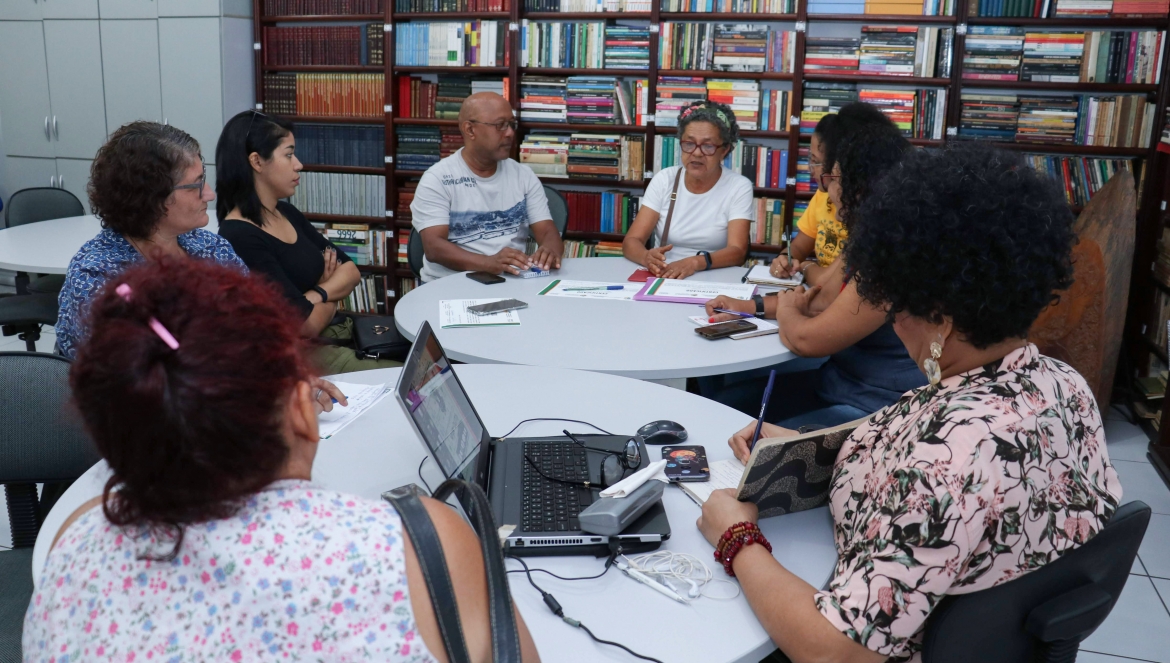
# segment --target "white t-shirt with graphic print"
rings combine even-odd
[[[460,149],[429,168],[422,177],[411,205],[413,227],[420,232],[426,228],[442,225],[449,225],[448,240],[466,250],[483,255],[494,255],[508,246],[524,252],[530,224],[552,219],[542,185],[532,170],[509,158],[498,163],[495,174],[486,178],[476,175],[463,160]],[[425,258],[421,275],[423,281],[431,281],[457,272]]]

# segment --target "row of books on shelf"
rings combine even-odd
[[[894,15],[920,15],[933,16],[940,15],[953,16],[955,12],[955,0],[808,0],[808,14],[871,14]]]
[[[394,230],[374,229],[368,224],[334,223],[311,221],[313,226],[358,265],[384,267],[388,265],[387,248],[387,238],[393,235]]]
[[[396,168],[409,171],[424,171],[442,159],[456,152],[463,144],[462,134],[457,127],[441,127],[417,125],[396,126]]]
[[[399,13],[434,13],[457,12],[505,12],[510,10],[511,0],[394,0],[394,12]]]
[[[374,14],[383,12],[383,0],[263,0],[262,9],[266,16],[313,16],[336,15]]]
[[[296,140],[296,155],[301,162],[307,165],[348,166],[384,168],[384,153],[385,127],[380,125],[374,126],[334,125],[307,123],[297,123],[294,128]]]
[[[1170,0],[969,0],[968,10],[969,16],[990,17],[1053,18],[1076,18],[1081,17],[1099,19],[1113,17],[1155,17],[1166,16],[1170,9]]]
[[[645,153],[645,136],[636,134],[608,134],[542,132],[528,134],[520,147],[520,162],[533,170],[538,176],[563,178],[568,177],[604,181],[641,181],[644,175]]]
[[[916,139],[941,140],[945,137],[946,125],[947,90],[943,88],[924,88],[912,90],[899,89],[858,87],[857,83],[817,82],[805,83],[800,120],[800,133],[811,134],[822,117],[830,113],[836,113],[844,105],[858,101],[866,102],[878,108],[901,130],[903,136]]]
[[[641,202],[641,196],[623,192],[580,192],[569,191],[563,192],[568,208],[568,218],[566,230],[572,232],[593,232],[625,234],[636,216]]]
[[[660,11],[665,12],[688,13],[756,13],[779,14],[794,14],[797,10],[796,0],[660,0]]]
[[[961,117],[958,135],[960,139],[977,139],[1013,142],[1141,148],[1149,147],[1156,119],[1155,105],[1142,95],[1093,96],[1089,95],[1041,96],[1006,94],[982,94],[964,91],[961,96]]]
[[[861,27],[861,37],[810,37],[806,39],[804,71],[810,74],[844,74],[857,73],[894,76],[948,78],[951,72],[954,29],[927,26],[867,25]]]
[[[707,70],[721,72],[793,72],[795,59],[796,31],[772,30],[768,25],[749,24],[693,23],[664,22],[661,26],[658,68],[676,70]]]
[[[405,296],[406,294],[420,285],[419,280],[411,277],[403,277],[398,279],[398,293],[399,297]]]
[[[788,170],[788,150],[740,141],[723,160],[724,167],[751,180],[756,187],[767,188],[785,188]],[[655,172],[674,166],[681,165],[682,154],[678,137],[672,136],[656,135],[653,168]]]
[[[264,27],[262,34],[262,49],[264,64],[288,66],[311,65],[382,65],[384,61],[384,34],[383,23],[370,23],[363,26]]]
[[[1166,152],[1170,153],[1170,106],[1165,111],[1165,117],[1163,121],[1161,134],[1157,149],[1162,152]]]
[[[608,12],[612,13],[631,12],[647,13],[651,11],[652,0],[525,0],[524,6],[525,12],[552,12],[595,13]]]
[[[414,76],[401,76],[397,78],[398,92],[396,116],[403,118],[428,118],[448,120],[456,120],[462,103],[471,94],[490,91],[509,99],[508,79],[471,77],[463,75],[438,74],[436,83]]]
[[[669,127],[678,126],[678,119],[683,109],[695,101],[703,100],[727,104],[732,110],[741,130],[766,130],[785,131],[785,119],[790,106],[790,96],[787,90],[761,90],[759,82],[746,79],[707,79],[700,77],[663,76],[658,78],[656,90],[655,122],[659,126]]]
[[[384,74],[350,74],[334,73],[324,74],[269,72],[263,76],[263,103],[265,112],[284,115],[305,115],[327,117],[356,117],[382,119],[384,114]]]
[[[549,22],[524,20],[520,24],[520,66],[552,68],[577,68],[648,69],[649,63],[650,28],[645,25],[631,26],[593,21]]]
[[[962,75],[964,79],[1043,82],[1151,84],[1160,82],[1160,66],[1165,46],[1165,32],[1151,30],[1112,30],[1047,32],[1027,31],[1019,27],[993,26],[971,26],[965,42]]]
[[[356,313],[386,315],[390,313],[387,309],[387,298],[393,298],[395,293],[392,289],[387,288],[388,277],[378,274],[364,274],[356,288],[344,299],[338,302],[340,310]]]
[[[573,76],[565,77],[524,75],[521,80],[520,120],[536,122],[611,125],[617,124],[631,125],[641,121],[640,117],[645,111],[645,81],[627,81],[613,77],[599,76]]]
[[[1167,323],[1170,318],[1170,294],[1157,288],[1156,296],[1151,324],[1147,326],[1147,338],[1156,346],[1164,351],[1167,350],[1168,331]]]
[[[784,214],[785,202],[783,198],[757,197],[753,200],[755,204],[755,218],[750,225],[749,234],[752,243],[761,244],[779,245],[783,241],[784,231]]]
[[[508,66],[511,58],[510,37],[507,21],[485,20],[460,22],[435,22],[423,21],[399,23],[397,27],[398,35],[395,41],[395,65],[400,66],[470,66],[501,67]]]
[[[1103,187],[1113,175],[1122,170],[1127,170],[1133,174],[1135,181],[1140,182],[1142,162],[1137,159],[1119,159],[1088,157],[1029,154],[1024,157],[1035,168],[1041,172],[1047,173],[1062,186],[1069,205],[1082,206],[1087,204],[1093,195]]]
[[[384,176],[341,173],[301,172],[300,183],[289,202],[306,214],[320,214],[385,218],[386,189]]]

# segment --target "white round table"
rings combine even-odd
[[[101,229],[100,221],[94,215],[85,215],[43,221],[0,230],[0,269],[29,272],[40,274],[65,274],[70,261],[84,243],[98,234]],[[214,214],[209,214],[209,223],[204,229],[217,233],[218,225]]]
[[[676,420],[689,430],[692,443],[703,444],[711,461],[731,457],[726,438],[751,420],[746,415],[697,396],[659,385],[592,372],[518,366],[462,365],[455,368],[489,431],[500,436],[526,417],[561,417],[588,421],[616,433],[632,432],[646,422],[661,418]],[[535,573],[536,583],[556,596],[568,616],[582,621],[601,638],[618,641],[642,653],[668,662],[685,661],[756,663],[775,648],[743,597],[728,601],[703,598],[685,607],[612,570],[597,581],[563,581]],[[385,490],[418,480],[416,471],[426,452],[391,393],[335,436],[321,443],[313,468],[314,480],[327,487],[375,499]],[[774,555],[790,570],[814,586],[823,587],[832,574],[836,559],[830,516],[826,507],[761,521],[760,526],[774,546]],[[521,574],[510,574],[511,590],[544,660],[562,662],[631,661],[636,660],[614,648],[593,643],[582,631],[569,627],[553,615]],[[34,581],[39,581],[49,545],[66,517],[82,503],[100,493],[109,471],[103,461],[94,466],[64,494],[48,515],[37,540],[33,558]],[[664,548],[697,555],[721,578],[724,572],[711,560],[712,549],[694,526],[700,510],[679,488],[668,485],[664,500],[673,533]],[[538,557],[527,559],[529,565],[569,577],[593,575],[601,571],[603,561],[590,557]],[[573,432],[595,432],[578,424],[535,422],[523,426],[515,435],[552,435],[567,427]],[[395,385],[400,368],[345,374],[343,381]],[[440,478],[433,462],[427,462],[422,472],[432,487]],[[501,385],[530,385],[529,390],[499,389]],[[516,561],[508,560],[509,568],[520,568]],[[729,588],[721,583],[713,591]]]
[[[483,285],[459,273],[427,283],[406,294],[396,305],[394,315],[399,330],[412,341],[424,320],[428,320],[451,358],[466,363],[500,363],[589,370],[645,380],[660,380],[726,374],[774,365],[795,358],[774,335],[738,340],[708,341],[697,334],[689,317],[704,314],[702,307],[690,304],[579,299],[536,295],[554,279],[624,283],[639,266],[621,257],[564,259],[561,268],[548,277],[525,279],[510,277],[503,284]],[[519,312],[520,326],[439,329],[439,301],[478,298],[517,298],[529,306]],[[694,274],[689,280],[738,283],[746,272],[745,268],[726,268]]]

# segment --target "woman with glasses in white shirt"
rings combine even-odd
[[[750,224],[754,218],[754,188],[750,180],[723,167],[722,162],[738,142],[739,130],[731,107],[717,102],[697,101],[680,112],[678,129],[682,165],[662,169],[652,180],[645,191],[640,208],[623,241],[623,253],[626,258],[643,266],[654,276],[681,279],[709,269],[741,265],[748,253]],[[655,248],[647,249],[646,244],[653,236]]]

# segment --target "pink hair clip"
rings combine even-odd
[[[171,333],[153,316],[151,316],[148,323],[152,330],[173,350],[179,349],[179,343]],[[123,283],[116,287],[116,293],[129,303],[132,290],[128,284]]]

